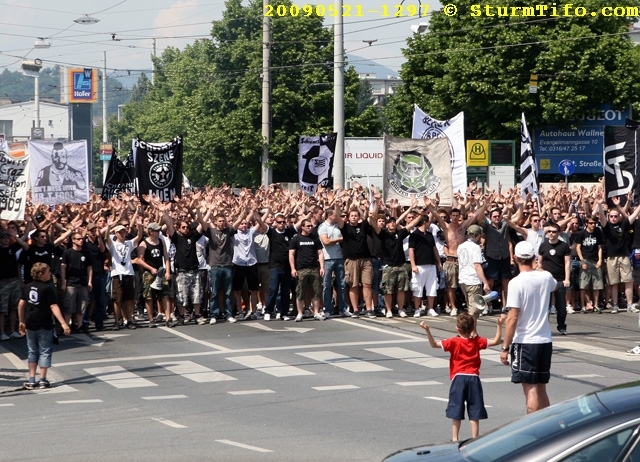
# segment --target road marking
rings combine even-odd
[[[16,369],[21,370],[29,370],[25,362],[21,360],[18,356],[13,353],[8,351],[2,347],[0,347],[0,352],[3,352],[2,356],[10,362]]]
[[[360,389],[360,387],[353,385],[339,385],[335,386],[326,386],[312,387],[312,389],[319,391],[328,391],[341,390]]]
[[[377,348],[365,349],[368,351],[390,357],[396,359],[398,359],[430,368],[449,368],[449,361],[441,358],[438,358],[403,348],[395,347],[388,347],[386,348]]]
[[[152,396],[142,397],[143,400],[160,400],[179,399],[183,399],[188,397],[185,395],[166,395],[164,396]]]
[[[76,404],[95,403],[102,403],[103,401],[99,399],[86,399],[84,400],[74,400],[56,401],[57,404]]]
[[[208,342],[201,340],[195,338],[185,334],[179,330],[173,329],[166,327],[159,327],[164,331],[180,337],[191,342],[199,344],[207,347],[212,348],[221,352],[227,352],[231,351],[230,349]]]
[[[263,356],[256,355],[254,356],[248,356],[225,358],[231,361],[235,362],[249,368],[255,369],[276,377],[283,377],[309,375],[315,375],[314,373],[267,358]]]
[[[153,418],[151,419],[155,421],[171,427],[179,429],[188,428],[188,427],[177,423],[166,419],[157,418]]]
[[[339,322],[351,325],[357,327],[374,331],[383,333],[389,335],[397,336],[403,338],[416,340],[419,339],[424,342],[424,337],[419,337],[415,335],[406,334],[376,327],[361,323],[352,321],[345,319],[337,319],[336,317],[335,322]],[[388,321],[384,324],[391,324]]]
[[[215,441],[220,443],[238,447],[241,448],[250,450],[263,453],[268,453],[273,452],[275,451],[271,450],[254,446],[252,446],[241,443],[228,440],[215,440]]]
[[[241,325],[255,328],[261,330],[271,332],[287,332],[292,331],[303,334],[310,331],[315,330],[314,328],[300,328],[286,327],[282,329],[275,329],[259,323],[243,323]]]
[[[627,355],[625,351],[620,351],[588,345],[588,346],[577,342],[567,341],[563,341],[554,339],[553,345],[555,350],[566,349],[576,351],[582,353],[587,353],[591,355],[603,356],[609,359],[616,359],[626,361],[640,361],[640,355]]]
[[[4,404],[0,404],[0,407],[10,407],[15,406],[14,404],[10,403],[2,403]]]
[[[393,370],[388,368],[375,364],[328,351],[316,351],[318,352],[296,353],[298,355],[339,367],[352,372],[367,372],[388,371]]]
[[[437,401],[448,402],[448,400],[449,399],[445,398],[430,396],[426,396],[425,399],[428,399]]]
[[[164,362],[156,363],[156,365],[160,366],[175,374],[180,375],[188,379],[198,383],[238,380],[235,378],[208,368],[191,361],[176,361],[174,362]]]
[[[275,391],[267,389],[264,389],[260,390],[254,390],[234,391],[228,392],[229,394],[234,395],[243,395],[262,394],[266,394],[275,393]]]
[[[97,378],[119,389],[134,388],[157,386],[158,385],[133,373],[119,366],[109,366],[105,367],[101,367],[85,369],[86,372],[93,375]]]
[[[486,383],[493,383],[508,382],[512,381],[510,377],[497,377],[493,378],[481,378],[481,382]]]
[[[40,389],[34,390],[34,393],[39,394],[53,394],[73,392],[79,391],[75,388],[68,385],[62,385],[46,389]]]
[[[415,381],[411,382],[396,382],[397,385],[402,386],[423,386],[438,385],[442,385],[442,383],[441,382],[433,381]]]
[[[603,377],[602,375],[596,374],[579,374],[575,375],[565,375],[560,377],[570,379],[589,378],[592,378]]]

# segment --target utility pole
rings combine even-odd
[[[155,62],[152,62],[152,71],[151,80],[152,86],[155,82]],[[156,57],[156,38],[153,38],[153,56]]]
[[[106,51],[103,51],[104,65],[103,69],[102,88],[102,106],[103,128],[103,143],[107,144],[108,140],[108,136],[107,115],[107,56]],[[103,185],[106,180],[107,171],[108,169],[109,161],[103,159]],[[97,69],[94,71],[97,72]]]
[[[271,169],[268,165],[269,159],[270,131],[271,127],[270,99],[271,93],[270,58],[270,48],[271,44],[270,33],[270,18],[265,15],[263,17],[263,56],[262,77],[263,81],[262,92],[262,127],[263,149],[261,165],[261,184],[266,188],[272,181],[272,173]],[[263,0],[263,6],[265,12],[271,0]]]
[[[344,164],[344,72],[343,19],[342,15],[343,7],[343,0],[335,0],[336,9],[338,13],[335,17],[334,24],[334,131],[337,135],[334,159],[333,180],[333,184],[334,188],[338,186],[345,187]]]

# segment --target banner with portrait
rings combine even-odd
[[[8,142],[3,139],[0,143],[0,208],[1,210],[0,219],[7,220],[23,220],[25,210],[26,198],[29,187],[29,157],[26,143],[22,142]]]
[[[317,190],[318,186],[328,187],[332,174],[337,137],[337,133],[332,133],[318,136],[301,136],[299,140],[299,181],[300,189],[307,194],[314,194]]]
[[[28,148],[30,159],[30,180],[33,202],[49,205],[64,203],[85,203],[89,201],[89,177],[87,140],[82,140],[76,141],[29,141]]]
[[[106,178],[102,192],[102,200],[108,200],[115,196],[120,198],[120,193],[134,193],[135,187],[135,169],[133,159],[133,153],[130,151],[124,162],[120,160],[116,153],[113,152],[107,171]]]
[[[397,199],[400,205],[410,205],[410,196],[414,195],[419,199],[425,196],[434,198],[437,193],[440,199],[439,206],[453,206],[452,176],[449,152],[449,141],[445,138],[417,139],[396,138],[385,134],[384,141],[384,196],[385,202],[391,199]]]
[[[181,195],[182,183],[183,142],[182,137],[176,137],[171,141],[163,143],[151,143],[135,138],[132,143],[132,148],[135,170],[136,191],[140,195],[156,196],[163,202],[170,202]]]

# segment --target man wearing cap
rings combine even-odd
[[[475,224],[468,227],[466,232],[467,240],[458,246],[459,278],[460,287],[465,297],[468,313],[478,319],[481,312],[480,308],[474,300],[475,296],[489,293],[490,287],[484,273],[482,265],[484,260],[481,249],[479,244],[483,234],[482,228]]]
[[[552,351],[552,340],[550,326],[548,320],[548,306],[551,294],[557,287],[558,283],[548,271],[535,271],[533,265],[536,254],[533,244],[523,240],[517,244],[514,251],[520,274],[509,282],[507,303],[508,313],[502,350],[500,357],[502,364],[511,365],[511,382],[522,384],[526,400],[527,414],[549,406],[549,400],[545,386],[549,382]]]
[[[146,309],[149,319],[149,327],[152,328],[158,327],[153,316],[153,304],[154,300],[158,300],[160,307],[159,312],[164,310],[166,326],[171,328],[176,325],[170,321],[171,311],[171,307],[169,302],[171,273],[170,262],[166,247],[160,238],[161,225],[155,222],[147,224],[148,237],[140,243],[137,250],[138,264],[144,271],[142,276],[143,288],[143,297],[145,301]],[[152,284],[159,276],[161,289],[156,289],[152,288]]]

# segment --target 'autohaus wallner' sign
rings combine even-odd
[[[557,173],[557,165],[564,159],[572,159],[575,164],[575,173],[603,173],[604,125],[624,126],[626,118],[631,118],[631,106],[625,110],[612,109],[610,105],[603,105],[597,114],[592,116],[584,116],[572,123],[578,128],[574,129],[562,129],[554,127],[546,127],[534,131],[534,148],[539,173],[546,173],[553,174]]]

